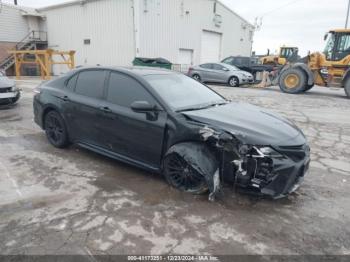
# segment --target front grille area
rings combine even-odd
[[[9,87],[5,88],[0,88],[0,93],[6,93],[11,92],[12,87]]]
[[[302,145],[288,146],[280,146],[278,147],[278,151],[283,154],[295,161],[300,161],[305,159],[310,153],[310,149],[308,145],[306,144]]]
[[[305,145],[294,145],[292,146],[278,146],[282,149],[291,150],[302,150],[304,146]]]

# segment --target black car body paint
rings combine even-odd
[[[293,124],[287,120],[263,109],[246,104],[227,102],[198,110],[184,111],[175,111],[156,91],[147,80],[147,75],[159,75],[165,78],[179,74],[172,71],[142,68],[121,68],[95,67],[75,70],[60,78],[43,84],[34,99],[35,122],[45,129],[43,122],[45,114],[51,110],[55,110],[61,114],[66,124],[70,141],[86,148],[116,159],[156,172],[162,172],[163,158],[170,152],[175,152],[184,157],[186,161],[206,179],[210,193],[210,199],[214,199],[224,181],[235,185],[250,193],[270,196],[274,198],[285,196],[297,188],[308,168],[310,157],[310,149],[302,132]],[[138,82],[152,98],[155,110],[151,112],[135,112],[128,108],[112,104],[106,101],[106,88],[111,72],[118,72]],[[78,73],[91,70],[101,70],[107,73],[104,85],[104,97],[94,100],[75,93],[74,89],[69,88],[68,82]],[[202,150],[203,146],[209,151]]]

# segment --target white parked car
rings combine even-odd
[[[16,87],[15,82],[7,77],[6,76],[3,72],[0,71],[0,105],[4,105],[13,104],[15,103],[19,100],[20,96],[20,90]]]

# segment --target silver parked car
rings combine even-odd
[[[13,104],[17,102],[19,100],[20,96],[20,90],[16,87],[15,82],[7,77],[6,76],[1,70],[0,73],[0,105],[4,105]]]
[[[225,83],[231,86],[235,87],[239,86],[243,84],[253,83],[254,80],[252,75],[248,72],[241,70],[235,66],[222,63],[205,63],[207,64],[202,64],[198,66],[191,67],[188,72],[188,75],[198,81],[204,82],[221,83]]]

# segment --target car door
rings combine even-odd
[[[68,93],[66,98],[67,102],[65,113],[69,128],[69,133],[72,140],[83,143],[96,146],[102,146],[100,123],[101,119],[101,108],[104,91],[104,87],[106,79],[107,71],[103,70],[95,69],[93,70],[85,70],[76,75],[76,81],[74,90]]]
[[[199,66],[201,73],[201,77],[203,82],[211,82],[215,81],[215,71],[213,69],[213,64],[211,63],[206,63],[208,64],[203,64]]]
[[[213,72],[214,70],[213,79],[214,77],[213,81],[220,83],[226,83],[228,80],[228,72],[229,70],[223,66],[219,64],[213,64]]]
[[[136,101],[146,101],[152,105],[156,105],[160,110],[161,107],[154,98],[141,83],[129,75],[115,71],[111,71],[108,78],[106,96],[103,106],[106,111],[103,117],[103,125],[102,123],[104,142],[107,148],[115,153],[150,166],[158,168],[160,164],[164,135],[165,126],[167,118],[166,112],[162,110],[158,112],[141,113],[135,112],[131,109],[131,104]]]

